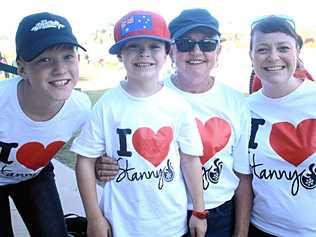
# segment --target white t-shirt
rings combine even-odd
[[[186,154],[197,156],[202,154],[202,145],[190,106],[172,91],[164,86],[161,90],[152,96],[142,98],[130,96],[120,85],[106,92],[97,103],[89,121],[84,127],[79,137],[74,140],[71,150],[81,155],[92,158],[96,158],[105,153],[118,161],[120,167],[119,172],[115,179],[105,184],[100,204],[101,209],[104,215],[110,222],[115,237],[138,237],[159,236],[163,237],[182,236],[187,230],[186,223],[187,198],[184,181],[180,169],[179,147]]]
[[[229,87],[215,80],[213,87],[208,92],[194,94],[182,91],[176,88],[169,77],[165,82],[167,86],[175,91],[191,104],[194,115],[197,121],[204,148],[204,154],[201,158],[201,162],[203,166],[203,175],[204,197],[206,208],[211,209],[219,206],[232,198],[239,182],[239,178],[235,175],[234,170],[240,173],[250,174],[248,155],[248,142],[250,130],[250,115],[243,95]],[[189,204],[189,209],[192,209],[192,203],[190,199]]]
[[[314,207],[316,199],[316,89],[316,83],[305,79],[301,86],[288,95],[281,98],[270,98],[263,95],[261,90],[249,97],[249,106],[252,113],[252,131],[249,144],[250,152],[250,161],[252,165],[254,198],[254,203],[251,222],[260,229],[266,232],[277,236],[288,237],[316,237],[316,211]]]
[[[22,77],[17,77],[6,80],[0,82],[0,106],[1,110],[0,117],[0,185],[12,184],[27,180],[37,175],[63,146],[81,127],[87,118],[91,105],[90,101],[87,95],[77,91],[73,92],[62,108],[53,118],[48,121],[42,122],[35,122],[25,115],[20,106],[17,97],[17,86]]]

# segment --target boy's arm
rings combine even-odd
[[[76,165],[76,174],[78,186],[81,197],[84,207],[88,222],[87,232],[89,236],[111,236],[111,229],[109,224],[103,215],[98,205],[98,201],[96,188],[95,165],[95,159],[88,158],[80,155],[78,155]],[[103,234],[106,233],[106,235]]]
[[[193,210],[201,212],[205,210],[204,198],[203,198],[202,175],[202,169],[200,161],[198,157],[191,156],[180,152],[181,160],[181,168],[186,184],[188,192],[192,199],[193,205]],[[191,236],[204,237],[206,231],[207,225],[206,219],[200,219],[192,215],[189,222],[189,225]]]
[[[239,184],[235,192],[235,220],[234,237],[246,237],[248,236],[248,232],[251,212],[252,208],[252,204],[253,196],[251,184],[252,182],[252,175],[248,174],[243,174],[236,172],[235,171],[236,174],[239,178]]]

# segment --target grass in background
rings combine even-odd
[[[69,149],[73,139],[70,140],[70,141],[66,143],[63,149],[62,149],[57,153],[55,158],[64,164],[73,169],[74,169],[76,160],[76,155],[73,153],[69,151]],[[88,94],[89,97],[93,105],[96,103],[96,102],[104,92],[106,90],[97,90],[93,91],[84,91],[84,93]]]

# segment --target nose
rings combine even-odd
[[[139,50],[139,56],[142,57],[149,57],[150,55],[150,49],[147,47],[141,47]]]
[[[55,60],[53,66],[54,64],[54,73],[57,74],[64,74],[66,71],[66,63],[61,60]]]
[[[194,53],[201,53],[202,52],[197,42],[195,42],[193,49],[191,52]]]
[[[270,51],[269,57],[272,61],[273,60],[279,59],[279,53],[277,49],[278,48],[273,47]]]

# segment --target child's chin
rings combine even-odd
[[[67,90],[69,89],[61,91],[58,93],[54,94],[53,98],[56,100],[61,101],[67,100],[70,96],[72,91],[73,90]]]

